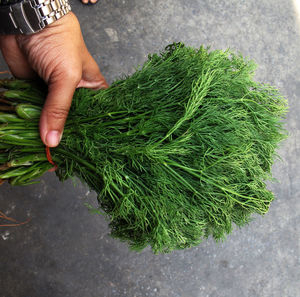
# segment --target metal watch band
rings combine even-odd
[[[71,9],[68,0],[24,0],[24,1],[10,5],[0,6],[0,34],[30,34],[35,33],[43,29],[47,25],[52,23],[68,13]]]

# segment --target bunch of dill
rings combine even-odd
[[[53,160],[58,166],[56,173],[62,180],[75,175],[97,192],[99,205],[110,221],[111,235],[129,243],[131,249],[140,250],[150,245],[154,252],[167,252],[197,245],[206,237],[212,235],[216,240],[221,239],[232,230],[234,224],[241,226],[248,223],[253,213],[266,214],[274,195],[266,188],[265,181],[271,178],[271,169],[279,142],[287,136],[281,120],[287,109],[286,101],[274,87],[254,82],[255,63],[229,51],[210,51],[203,47],[196,49],[179,43],[168,46],[162,53],[149,55],[147,61],[132,75],[116,81],[106,90],[94,91],[82,88],[76,91],[60,145],[51,151]],[[19,107],[1,114],[0,140],[2,171],[0,178],[9,180],[11,184],[27,184],[53,166],[48,162],[38,135],[38,117],[46,94],[35,83],[2,80],[1,85],[8,90],[2,93],[2,106],[18,103]],[[19,118],[16,122],[7,120],[7,114]],[[29,112],[22,110],[22,102]]]

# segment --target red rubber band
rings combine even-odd
[[[50,163],[55,167],[55,171],[56,170],[58,166],[54,163],[51,156],[50,149],[47,145],[46,148],[46,153],[47,159],[49,162]]]
[[[11,72],[7,70],[3,70],[5,71],[1,71],[0,74],[11,74]]]

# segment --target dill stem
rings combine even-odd
[[[125,113],[129,113],[126,111],[115,111],[117,112],[112,112],[101,114],[94,116],[77,119],[68,119],[65,126],[66,126],[77,123],[90,123],[91,121],[95,121],[95,120],[104,118],[109,117],[107,118],[112,118],[112,115],[121,115]]]
[[[72,159],[75,160],[81,164],[92,170],[93,172],[97,173],[97,169],[91,164],[85,160],[72,153],[61,148],[55,148],[55,150],[54,151]],[[54,157],[55,159],[55,154]]]

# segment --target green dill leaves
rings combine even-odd
[[[282,121],[287,109],[287,102],[275,88],[253,81],[255,66],[253,62],[231,52],[218,50],[210,51],[203,47],[197,49],[174,43],[159,54],[149,55],[147,61],[132,75],[116,81],[108,89],[96,91],[81,89],[76,91],[61,143],[58,147],[51,150],[53,160],[58,166],[57,175],[63,180],[76,175],[98,194],[99,207],[105,212],[110,224],[112,236],[128,243],[133,250],[140,250],[150,245],[155,253],[164,252],[195,246],[208,236],[212,236],[217,240],[222,239],[232,231],[233,225],[242,226],[248,223],[253,213],[266,214],[274,195],[266,188],[265,181],[271,178],[271,167],[276,157],[276,147],[286,136]],[[12,180],[14,184],[30,183],[30,177],[37,177],[48,169],[49,165],[40,154],[44,149],[34,132],[38,131],[38,122],[26,123],[26,117],[33,114],[35,120],[46,94],[39,89],[36,83],[3,80],[0,85],[7,90],[0,95],[7,101],[14,99],[18,102],[30,104],[23,119],[11,112],[1,112],[0,145],[0,158],[3,164],[15,164],[15,167],[2,166],[2,179]],[[19,126],[27,125],[26,131]],[[31,140],[33,145],[28,151]]]

